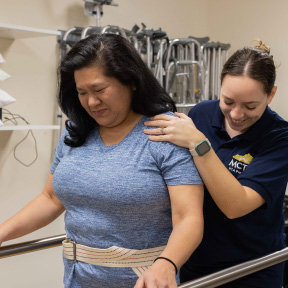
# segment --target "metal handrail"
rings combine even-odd
[[[182,288],[211,288],[228,283],[232,281],[266,268],[288,260],[288,247],[281,250],[267,255],[263,257],[258,258],[242,263],[209,275],[199,278],[195,280],[184,283],[177,287]]]
[[[216,287],[240,278],[266,268],[288,260],[288,247],[281,250],[256,259],[245,262],[206,276],[179,285],[178,288],[211,288]],[[49,248],[60,246],[65,239],[67,235],[64,234],[56,236],[15,244],[0,247],[0,259],[8,257]]]
[[[59,246],[61,245],[63,240],[65,240],[66,236],[65,234],[61,234],[63,235],[59,235],[51,237],[35,240],[19,243],[0,247],[0,259],[21,254],[23,254],[36,251],[50,248],[54,247]]]

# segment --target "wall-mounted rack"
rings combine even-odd
[[[62,32],[58,31],[50,30],[35,28],[22,26],[7,24],[0,23],[0,38],[17,39],[26,38],[30,38],[48,36],[60,36]]]
[[[16,126],[8,125],[3,125],[5,126],[0,126],[0,131],[5,131],[22,130],[59,130],[60,128],[60,126],[56,125],[14,125]]]

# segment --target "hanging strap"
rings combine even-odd
[[[152,265],[154,261],[162,252],[166,246],[157,247],[148,249],[139,250],[123,248],[115,246],[111,246],[110,248],[104,249],[93,248],[76,243],[67,237],[62,243],[63,244],[64,254],[65,258],[69,259],[69,260],[85,262],[85,263],[97,265],[108,267],[128,267],[132,269],[139,278],[151,265]]]

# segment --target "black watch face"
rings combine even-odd
[[[206,142],[208,141],[205,141],[203,142],[197,146],[198,154],[201,155],[205,154],[206,153],[210,150],[210,147],[208,143]]]

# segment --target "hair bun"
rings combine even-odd
[[[265,45],[263,41],[259,39],[256,39],[253,41],[258,42],[258,45],[254,46],[255,49],[263,50],[267,53],[270,54],[270,47]]]

